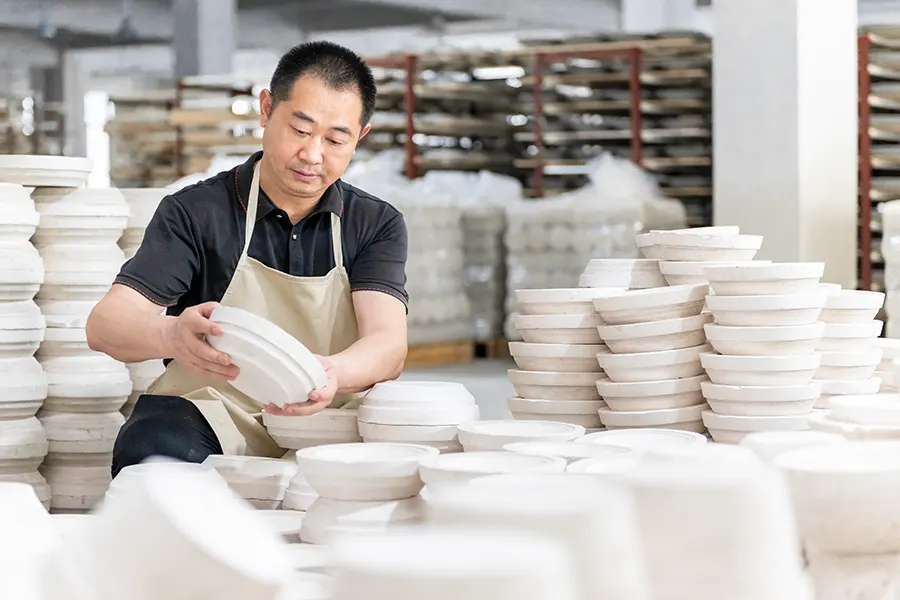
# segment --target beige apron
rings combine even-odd
[[[336,266],[323,277],[295,277],[273,269],[247,255],[256,220],[259,189],[259,162],[255,166],[247,207],[244,246],[231,281],[221,301],[221,305],[243,309],[269,320],[299,340],[312,352],[326,356],[345,350],[359,338],[348,275],[343,265],[340,217],[331,214],[333,252]],[[175,361],[171,361],[166,370],[147,390],[148,394],[179,396],[192,401],[205,416],[218,438],[225,454],[279,457],[285,453],[269,436],[261,420],[262,404],[241,393],[229,383],[193,373]],[[330,408],[358,406],[359,395],[338,395]]]

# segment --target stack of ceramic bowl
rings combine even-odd
[[[286,489],[282,503],[282,509],[298,512],[306,512],[313,503],[318,497],[316,491],[311,487],[302,473],[298,471]]]
[[[702,313],[709,285],[697,284],[631,291],[593,300],[594,307],[606,324],[597,329],[611,352],[597,355],[597,360],[609,379],[596,382],[598,390],[608,406],[599,410],[600,417],[607,429],[657,427],[704,432],[700,413],[706,408],[700,390],[701,382],[705,380],[699,354],[709,351],[703,328],[712,318]]]
[[[37,469],[47,451],[47,441],[41,425],[34,417],[46,396],[47,389],[46,376],[34,356],[44,335],[44,319],[33,299],[43,279],[42,260],[29,240],[37,228],[38,216],[28,189],[18,184],[0,183],[0,296],[0,482],[21,482],[31,484],[42,502],[49,507],[50,491]]]
[[[293,460],[238,456],[211,455],[203,462],[204,466],[214,469],[235,493],[257,509],[272,510],[280,508],[289,484],[298,472],[297,464]]]
[[[120,189],[129,210],[129,214],[126,228],[118,243],[123,252],[126,260],[131,259],[137,251],[141,244],[145,230],[163,197],[170,192],[165,189]],[[121,411],[125,417],[130,416],[137,398],[146,391],[152,382],[162,374],[164,367],[161,360],[154,360],[126,365],[131,375],[133,386],[132,392]]]
[[[418,444],[434,447],[443,452],[453,452],[462,451],[457,434],[457,424],[480,419],[480,413],[474,398],[462,384],[446,382],[408,381],[391,381],[377,384],[367,393],[358,411],[358,421],[359,432],[365,442],[389,442]]]
[[[823,388],[817,407],[826,409],[830,407],[832,399],[837,397],[876,394],[881,388],[881,379],[875,373],[882,360],[883,350],[876,342],[883,329],[883,322],[874,319],[884,302],[885,294],[880,292],[828,289],[826,303],[820,319],[826,323],[825,333],[817,349],[822,355],[820,368],[816,375],[816,380],[821,380]]]
[[[572,441],[586,435],[584,426],[561,422],[532,420],[496,420],[492,421],[475,421],[458,425],[460,443],[466,452],[501,451],[506,444],[515,442],[538,441]]]
[[[555,456],[498,451],[471,451],[466,453],[447,454],[424,459],[419,466],[420,476],[426,487],[422,494],[426,502],[436,493],[449,486],[456,486],[493,475],[547,473],[563,473],[567,466],[567,459],[559,456]]]
[[[608,351],[598,335],[597,328],[603,321],[593,308],[592,299],[623,291],[627,288],[584,288],[521,290],[515,292],[521,314],[514,317],[514,323],[524,342],[510,342],[509,349],[519,369],[509,371],[509,378],[516,390],[517,397],[508,399],[508,406],[516,419],[535,419],[575,423],[594,430],[603,427],[596,411],[605,405],[595,387],[595,381],[604,378],[596,359],[596,354]],[[622,276],[628,276],[628,271],[623,271]]]
[[[816,352],[827,325],[819,320],[826,298],[819,285],[824,269],[824,263],[775,263],[705,267],[705,273],[715,294],[708,297],[708,306],[716,322],[705,325],[708,340],[717,353],[704,354],[701,359],[711,381],[703,384],[703,393],[712,410],[704,412],[703,419],[715,441],[736,444],[751,431],[808,430],[808,417],[821,393],[821,383],[811,381],[821,357]]]
[[[900,359],[900,340],[888,338],[879,338],[875,340],[875,346],[882,349],[882,359],[875,371],[875,378],[880,379],[880,386],[878,391],[889,393],[898,393],[897,379],[894,374],[894,361]]]
[[[414,523],[422,517],[419,493],[424,485],[419,474],[419,463],[424,459],[441,455],[438,449],[423,445],[384,443],[365,443],[361,444],[341,444],[312,447],[298,451],[296,458],[301,474],[318,496],[306,512],[300,536],[305,543],[326,544],[331,536],[337,534],[382,531],[394,525]]]

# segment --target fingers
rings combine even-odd
[[[299,404],[290,404],[283,407],[279,407],[274,405],[269,405],[265,407],[266,411],[272,414],[282,416],[310,416],[320,412],[328,405],[320,402],[308,402]]]
[[[226,354],[215,349],[204,340],[196,337],[186,340],[186,348],[190,354],[200,360],[218,365],[224,367],[233,366],[230,357]]]
[[[215,309],[219,307],[219,303],[212,301],[197,305],[194,307],[197,311],[202,316],[206,319],[210,318]]]
[[[181,315],[180,320],[189,330],[194,336],[217,335],[221,335],[222,331],[220,325],[212,321],[200,311],[188,309],[190,312],[186,311]]]

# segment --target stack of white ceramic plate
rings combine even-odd
[[[300,536],[305,543],[326,544],[331,536],[338,533],[382,531],[390,526],[416,522],[421,518],[419,493],[424,485],[419,474],[419,463],[424,459],[441,455],[439,450],[428,446],[392,443],[365,443],[361,444],[339,444],[306,448],[298,451],[296,459],[303,477],[318,496],[306,512]]]
[[[882,349],[882,359],[875,371],[875,378],[880,379],[880,386],[878,391],[882,391],[888,393],[897,393],[898,390],[897,381],[894,374],[894,361],[900,359],[900,340],[888,338],[877,338],[874,345]]]
[[[817,407],[828,409],[833,398],[850,395],[855,396],[879,393],[882,379],[875,374],[883,358],[883,351],[877,341],[883,329],[883,322],[874,319],[884,302],[885,294],[880,292],[829,289],[821,320],[826,323],[825,333],[817,349],[822,355],[821,364],[815,379],[822,381],[823,391]]]
[[[811,428],[818,431],[839,434],[850,440],[868,441],[873,440],[900,440],[900,397],[894,393],[874,393],[876,394],[832,396],[829,400],[829,410],[818,411],[809,418]]]
[[[358,422],[359,432],[365,442],[383,442],[410,443],[434,447],[443,452],[453,452],[462,451],[457,434],[457,424],[480,419],[480,413],[474,398],[462,384],[447,382],[415,381],[392,381],[377,384],[367,393],[358,411]]]
[[[774,263],[705,267],[705,273],[715,294],[708,297],[708,306],[716,322],[704,326],[708,340],[718,354],[705,354],[701,359],[711,381],[703,383],[702,390],[711,410],[704,412],[703,419],[715,441],[736,444],[751,431],[808,430],[808,417],[821,393],[821,383],[810,381],[822,357],[816,352],[827,325],[819,320],[827,298],[818,283],[824,271],[824,263]]]
[[[644,257],[658,259],[665,262],[723,262],[730,263],[752,261],[762,244],[762,236],[740,234],[740,229],[736,226],[718,226],[671,230],[653,230],[648,233],[637,236],[636,241]],[[676,267],[674,271],[668,268],[670,275],[677,277],[686,275],[696,277],[700,274],[693,270],[683,271]]]
[[[46,396],[47,388],[46,378],[34,355],[44,335],[45,323],[39,308],[33,300],[43,279],[42,260],[30,240],[38,225],[38,215],[28,189],[16,184],[0,183],[0,289],[0,482],[21,482],[33,485],[40,500],[49,506],[49,489],[37,468],[47,451],[47,443],[41,426],[34,417]]]
[[[256,508],[270,510],[280,508],[289,484],[299,471],[297,465],[293,460],[238,456],[211,455],[203,462],[204,466],[214,469],[235,493]]]
[[[606,477],[613,475],[622,475],[633,471],[646,456],[670,455],[678,457],[695,452],[698,446],[702,447],[707,444],[707,437],[700,433],[676,429],[650,428],[636,428],[606,431],[584,436],[577,441],[578,445],[613,449],[617,452],[598,457],[589,458],[571,463],[567,469],[568,472]]]
[[[126,260],[131,259],[137,251],[143,239],[145,230],[163,197],[171,191],[164,189],[127,189],[119,188],[128,206],[129,212],[126,228],[118,243],[124,254]],[[137,399],[164,370],[164,366],[160,360],[154,360],[141,363],[127,364],[132,377],[133,388],[128,400],[121,410],[124,416],[129,417]]]
[[[594,300],[594,307],[607,324],[597,329],[611,352],[596,355],[609,380],[597,382],[598,391],[609,407],[599,409],[600,418],[607,429],[654,427],[704,432],[701,413],[706,407],[700,392],[701,382],[705,380],[699,354],[710,351],[702,327],[712,319],[702,313],[709,286],[704,283],[633,291]]]
[[[291,481],[286,490],[282,503],[282,509],[298,512],[306,512],[318,496],[315,490],[311,487],[302,473],[298,472]]]
[[[509,376],[518,396],[508,399],[508,407],[516,419],[533,419],[574,423],[592,430],[602,428],[597,411],[605,405],[596,390],[595,382],[604,377],[596,360],[596,354],[608,351],[599,337],[597,327],[604,322],[594,310],[592,302],[594,298],[622,292],[626,287],[582,288],[565,289],[519,290],[515,292],[521,314],[514,317],[514,324],[524,342],[510,342],[510,352],[520,369],[509,371]],[[614,273],[616,282],[626,286],[632,279],[632,270],[620,269]],[[649,279],[638,274],[635,281],[648,284],[653,282],[652,273]]]
[[[538,455],[500,451],[474,451],[462,453],[448,454],[423,459],[419,466],[420,476],[426,487],[422,494],[426,501],[435,493],[450,485],[457,485],[493,475],[536,473],[563,473],[567,466],[567,459],[559,456]]]
[[[585,428],[579,425],[553,421],[527,420],[495,420],[491,421],[478,421],[463,423],[458,426],[459,436],[459,441],[465,452],[501,451],[507,443],[533,441],[572,441],[585,435]]]

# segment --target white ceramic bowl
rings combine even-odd
[[[573,315],[515,315],[513,319],[514,325],[526,343],[570,344],[598,344],[603,343],[596,328],[605,323],[598,314],[590,315],[575,314]]]
[[[764,327],[735,327],[712,324],[705,325],[704,329],[710,344],[716,351],[724,355],[755,356],[773,356],[806,355],[814,353],[825,329],[825,323],[817,322],[809,325]]]
[[[834,420],[861,425],[875,425],[900,427],[900,397],[896,394],[871,394],[873,395],[845,396],[834,398],[830,401],[831,409],[830,418]]]
[[[824,263],[800,262],[794,263],[753,264],[725,266],[710,266],[703,270],[715,295],[729,296],[760,295],[810,294],[820,292],[819,281],[824,273]]]
[[[831,399],[845,396],[866,395],[877,394],[881,388],[881,379],[876,376],[867,380],[851,380],[847,381],[837,380],[813,380],[821,382],[822,388],[822,392],[818,401],[815,406],[816,408],[829,409]]]
[[[719,262],[699,261],[661,261],[659,265],[660,271],[669,285],[673,286],[680,285],[685,285],[709,283],[703,269],[708,266],[723,266],[747,264],[770,264],[770,261]]]
[[[577,440],[578,443],[610,445],[627,447],[638,452],[643,452],[668,447],[707,443],[707,437],[699,433],[681,430],[660,429],[629,429],[599,432],[587,435]]]
[[[816,374],[816,379],[835,380],[867,380],[873,377],[875,371],[881,359],[882,349],[876,347],[865,351],[849,352],[827,352],[821,353],[821,364]]]
[[[514,397],[507,399],[507,406],[515,420],[549,421],[579,425],[588,428],[602,427],[597,411],[608,406],[603,400],[591,401],[576,401],[532,399]]]
[[[541,421],[498,421],[478,421],[458,425],[459,440],[466,452],[479,451],[499,451],[505,444],[518,441],[571,441],[585,435],[584,427],[570,424]]]
[[[310,507],[303,521],[300,535],[302,542],[328,546],[334,535],[353,534],[364,537],[368,534],[380,534],[392,528],[414,525],[422,522],[424,516],[423,505],[419,497],[387,502],[350,502],[318,498]]]
[[[699,315],[702,311],[709,288],[706,284],[684,286],[674,286],[654,289],[636,290],[594,299],[594,307],[606,323],[612,325],[630,324],[681,318]]]
[[[880,335],[884,325],[883,321],[874,320],[862,323],[827,323],[823,336],[816,350],[823,352],[836,352],[865,351],[874,347],[876,341]]]
[[[531,315],[564,315],[579,314],[592,315],[596,314],[591,301],[595,298],[623,292],[628,288],[607,289],[581,287],[583,288],[551,289],[536,289],[514,290],[518,309],[522,314]]]
[[[657,352],[651,352],[628,354],[597,354],[597,360],[610,379],[615,382],[643,382],[692,377],[703,374],[703,370],[699,358],[702,353],[707,353],[711,351],[711,347],[707,345],[703,345],[689,348]]]
[[[615,476],[630,472],[637,468],[641,462],[641,454],[632,450],[630,454],[609,456],[585,459],[573,462],[566,469],[566,473],[604,477]],[[597,444],[577,444],[587,448],[603,448],[608,446]]]
[[[443,406],[422,402],[422,406],[411,406],[407,405],[393,406],[388,404],[370,405],[364,401],[358,410],[358,417],[359,421],[372,424],[393,425],[415,425],[434,426],[451,425],[480,419],[480,410],[474,403],[467,405],[456,405],[450,404]]]
[[[655,252],[665,261],[720,261],[727,262],[752,260],[758,251],[763,241],[762,236],[723,233],[712,231],[693,232],[689,230],[680,231],[652,231],[650,239],[656,247]]]
[[[463,451],[458,439],[458,429],[456,425],[441,426],[409,425],[390,425],[372,424],[359,421],[358,426],[361,437],[367,443],[385,442],[390,443],[408,443],[427,446],[435,448],[442,452],[452,452]]]
[[[516,442],[504,446],[503,451],[536,456],[546,456],[559,457],[565,459],[569,465],[575,462],[587,459],[615,459],[627,456],[635,456],[635,452],[629,448],[610,445],[602,445],[584,444],[573,442]]]
[[[441,455],[425,459],[419,464],[420,476],[425,485],[432,487],[444,484],[465,482],[480,477],[509,473],[556,473],[565,471],[567,460],[557,456],[539,456],[499,451],[480,451]]]
[[[862,323],[874,319],[884,304],[885,296],[883,292],[856,290],[841,290],[829,292],[821,319],[830,323]]]
[[[717,414],[710,410],[706,410],[702,416],[703,422],[708,429],[711,436],[715,442],[737,444],[741,443],[744,437],[753,432],[762,431],[799,431],[809,429],[808,415],[778,416],[745,416],[723,415]]]
[[[460,407],[472,406],[475,402],[474,397],[463,384],[454,382],[432,381],[397,380],[378,383],[365,394],[364,404],[370,406],[413,407],[430,406],[445,407],[449,405]]]
[[[431,447],[407,444],[371,443],[355,443],[312,447],[299,450],[295,456],[301,472],[311,487],[322,497],[338,500],[355,501],[391,501],[414,497],[418,494],[423,485],[418,475],[418,465],[423,458],[438,455],[439,451]]]
[[[826,296],[823,292],[812,294],[763,295],[749,296],[730,296],[712,295],[707,298],[707,307],[714,317],[717,324],[725,326],[794,326],[811,324],[816,322],[825,303]]]
[[[312,416],[284,416],[263,412],[262,419],[268,433],[279,446],[286,449],[300,449],[312,446],[339,443],[349,443],[361,441],[358,426],[358,411],[347,409],[333,409],[327,408]]]
[[[680,430],[702,433],[706,430],[701,420],[701,413],[710,408],[704,403],[693,407],[644,411],[622,412],[605,409],[599,410],[601,420],[608,430],[642,428],[660,428]]]
[[[813,354],[802,356],[727,356],[709,353],[700,355],[701,363],[713,383],[724,385],[805,385],[811,381],[821,363],[821,354]]]
[[[600,368],[595,358],[598,353],[609,352],[606,346],[601,344],[593,345],[565,344],[539,344],[520,342],[509,342],[509,350],[519,368],[528,371],[584,372],[599,372]]]
[[[706,381],[702,385],[703,395],[715,414],[743,416],[775,416],[808,414],[821,394],[821,383],[814,381],[808,384],[799,386],[723,386]]]
[[[712,321],[712,316],[708,314],[700,314],[695,316],[642,323],[618,325],[610,325],[598,327],[599,335],[613,353],[634,353],[670,350],[693,347],[706,343],[706,336],[702,326]]]
[[[691,377],[659,381],[617,383],[610,381],[597,381],[596,386],[597,390],[611,409],[617,411],[638,411],[683,408],[703,404],[703,396],[701,390],[701,383],[707,380],[706,374]]]
[[[583,272],[579,283],[579,287],[644,289],[665,286],[666,282],[660,272],[658,260],[648,259],[591,259]]]
[[[652,237],[650,233],[644,233],[635,235],[635,243],[643,257],[651,259],[659,259],[659,255],[652,241]]]
[[[768,464],[772,464],[777,456],[795,450],[824,444],[845,443],[846,439],[837,434],[808,430],[803,431],[769,431],[752,433],[743,438],[740,445],[751,450],[761,459]]]
[[[596,387],[596,382],[606,380],[605,376],[595,372],[583,373],[574,373],[539,371],[526,371],[514,369],[509,369],[508,377],[518,396],[525,398],[542,398],[550,400],[599,400],[600,396]]]

